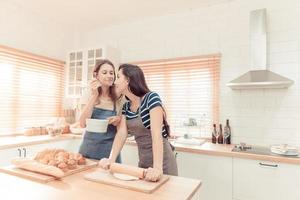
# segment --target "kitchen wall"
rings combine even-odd
[[[220,120],[224,123],[226,118],[230,118],[233,131],[233,143],[244,142],[265,145],[277,143],[288,143],[300,146],[300,28],[299,24],[300,14],[300,1],[296,0],[231,0],[225,3],[199,9],[192,9],[184,13],[175,13],[150,19],[138,19],[132,23],[126,23],[105,28],[99,28],[83,34],[77,42],[80,47],[86,47],[106,44],[120,49],[122,54],[122,62],[178,57],[222,52],[220,90]],[[287,77],[294,80],[295,84],[288,89],[267,89],[235,91],[228,88],[225,84],[250,69],[249,58],[249,11],[267,7],[268,23],[268,44],[270,69]]]
[[[300,146],[300,28],[299,24],[300,14],[300,0],[234,0],[218,5],[197,9],[193,9],[184,13],[176,13],[150,19],[138,19],[134,22],[130,22],[105,28],[99,28],[82,35],[79,43],[81,47],[94,46],[98,44],[107,44],[120,49],[122,53],[121,62],[147,60],[206,54],[219,52],[222,54],[220,96],[220,119],[224,124],[226,117],[231,120],[233,132],[233,143],[244,142],[265,145],[277,143],[288,143]],[[268,21],[269,59],[270,69],[294,80],[295,84],[288,89],[271,89],[234,91],[228,88],[225,84],[250,69],[249,58],[249,11],[261,8],[267,8]]]
[[[43,18],[34,11],[24,8],[16,2],[12,1],[0,1],[0,44],[19,49],[29,52],[49,57],[58,59],[65,60],[66,54],[66,50],[72,48],[76,41],[76,36],[73,31],[68,29],[61,25],[60,25],[59,21],[54,21],[50,19]]]

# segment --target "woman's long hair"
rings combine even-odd
[[[140,67],[137,66],[132,64],[122,64],[121,66],[120,64],[119,70],[123,69],[122,70],[123,75],[128,79],[129,83],[129,89],[133,94],[137,96],[142,97],[147,93],[151,91],[150,90],[147,85],[146,82],[144,74]]]
[[[144,74],[141,68],[135,65],[131,64],[122,64],[121,66],[120,64],[119,70],[123,69],[122,70],[123,75],[128,79],[129,83],[129,89],[133,94],[137,96],[142,97],[147,93],[151,91],[150,90],[147,85],[146,82]],[[164,106],[162,106],[163,114],[163,125],[165,126],[166,134],[164,137],[169,137],[170,135],[170,128],[168,123],[166,119],[167,118],[166,113]]]
[[[93,72],[94,79],[98,74],[100,69],[104,64],[108,64],[108,65],[112,66],[114,75],[114,81],[115,83],[116,75],[114,66],[112,62],[106,59],[99,59],[101,60],[96,60],[96,64],[94,69]],[[115,91],[115,88],[114,83],[113,85],[109,87],[109,97],[113,100],[111,101],[116,102],[118,98]],[[99,96],[101,96],[102,92],[102,88],[100,86],[98,89]]]

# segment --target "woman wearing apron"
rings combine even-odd
[[[145,179],[149,181],[155,181],[159,180],[162,174],[177,175],[178,173],[176,160],[170,144],[167,139],[168,133],[164,124],[164,111],[161,100],[158,94],[150,91],[145,81],[144,75],[141,69],[137,66],[129,64],[124,64],[119,67],[118,77],[116,81],[116,91],[117,91],[125,95],[129,101],[124,104],[122,111],[122,117],[116,137],[109,158],[102,159],[99,163],[101,167],[108,169],[111,162],[115,162],[118,154],[121,150],[126,140],[128,132],[134,135],[138,147],[139,159],[139,167],[146,168],[146,172]]]
[[[117,130],[116,125],[118,125],[121,119],[117,110],[121,110],[120,100],[117,98],[113,84],[115,80],[115,73],[113,64],[108,60],[99,60],[96,64],[94,71],[94,78],[96,79],[91,82],[91,95],[80,117],[80,125],[85,128],[86,124],[86,119],[90,118],[93,119],[109,119],[109,124],[106,133],[101,133],[85,131],[82,143],[80,147],[79,151],[84,157],[99,160],[108,157],[111,151],[112,146]],[[117,155],[116,162],[121,162],[120,155]]]

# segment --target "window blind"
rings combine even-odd
[[[22,129],[28,127],[45,125],[45,123],[49,122],[49,118],[59,116],[61,111],[63,92],[64,62],[60,61],[10,48],[4,46],[0,46],[0,114],[0,135],[4,135],[17,132]]]
[[[219,114],[219,78],[220,54],[214,54],[212,55],[208,55],[162,60],[138,62],[134,63],[141,67],[145,74],[146,80],[150,90],[157,92],[160,96],[166,109],[168,121],[170,123],[171,131],[171,135],[180,136],[185,134],[189,134],[193,136],[210,137],[212,124],[218,122]]]

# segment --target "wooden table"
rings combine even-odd
[[[61,181],[54,181],[44,184],[2,173],[0,173],[0,189],[1,199],[14,200],[26,199],[35,200],[54,200],[52,199],[61,200],[77,200],[81,199],[94,200],[121,200],[130,200],[139,199],[148,200],[152,199],[159,200],[174,200],[197,199],[200,192],[201,181],[199,180],[180,177],[171,176],[168,182],[167,182],[152,194],[148,194],[98,183],[85,180],[83,175],[94,171],[97,169],[90,169],[90,170],[82,172],[66,177]]]

